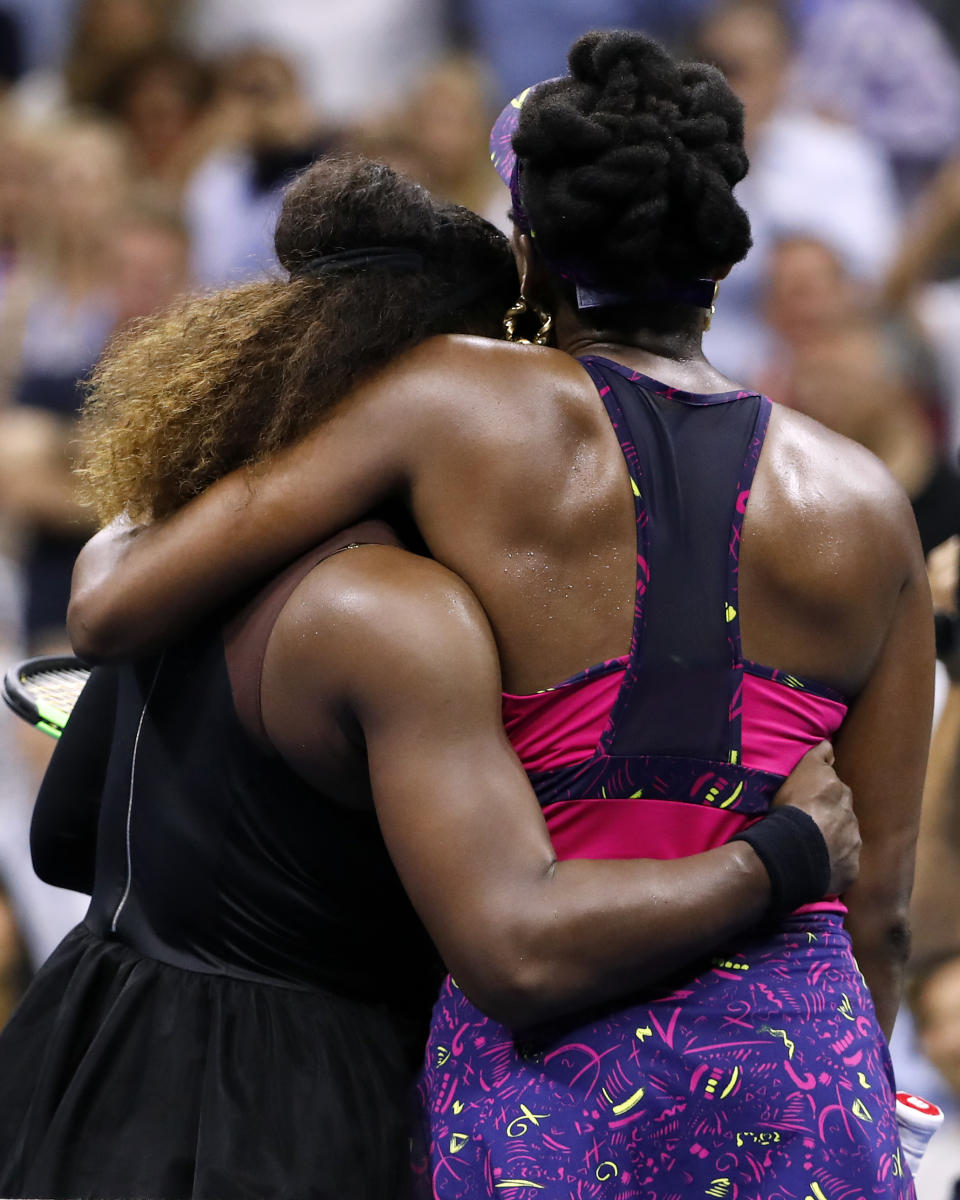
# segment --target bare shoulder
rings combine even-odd
[[[419,415],[453,412],[461,415],[474,413],[482,419],[496,415],[498,407],[508,400],[512,409],[525,408],[538,412],[553,401],[567,403],[591,397],[589,378],[574,358],[553,348],[511,343],[472,335],[449,334],[435,336],[406,351],[358,388],[357,394],[377,395],[393,406],[414,406]]]
[[[810,538],[817,543],[821,556],[835,554],[843,556],[868,551],[884,560],[887,575],[899,565],[900,584],[916,564],[919,542],[912,510],[906,494],[881,461],[867,449],[810,418],[776,404],[757,480],[767,509],[776,508],[781,531],[786,521],[802,544]]]
[[[776,405],[747,507],[740,558],[740,594],[746,654],[760,661],[780,663],[795,673],[820,679],[853,696],[863,687],[886,640],[908,583],[925,577],[923,558],[912,510],[904,492],[874,454],[803,416]]]
[[[271,654],[280,654],[289,671],[289,680],[305,700],[311,691],[317,696],[362,699],[383,691],[399,695],[413,691],[420,693],[467,675],[500,676],[496,648],[485,614],[472,591],[460,578],[436,562],[392,546],[364,545],[341,552],[315,567],[297,587],[282,611],[271,640]]]

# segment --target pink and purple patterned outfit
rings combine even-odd
[[[775,928],[742,937],[709,960],[611,1005],[519,1034],[488,1018],[447,978],[435,1007],[421,1080],[413,1162],[416,1196],[438,1200],[689,1200],[913,1200],[914,1188],[900,1153],[888,1050],[842,923],[845,906],[836,898],[806,906]],[[673,390],[609,360],[582,359],[599,390],[623,447],[635,498],[638,558],[635,622],[630,652],[535,696],[504,696],[505,726],[538,794],[559,858],[677,858],[719,846],[765,812],[781,783],[807,749],[837,731],[847,711],[843,698],[828,688],[742,659],[737,584],[740,532],[771,409],[769,400],[750,392],[698,395]]]

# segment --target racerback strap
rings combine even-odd
[[[607,359],[581,360],[596,383],[618,435],[632,481],[637,516],[638,548],[637,606],[627,674],[602,745],[609,756],[644,754],[738,763],[740,754],[739,697],[742,674],[737,587],[739,540],[746,503],[769,418],[770,402],[756,393],[736,392],[700,396],[665,388]]]

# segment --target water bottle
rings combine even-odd
[[[927,1146],[931,1138],[944,1121],[944,1113],[939,1107],[926,1100],[906,1092],[896,1092],[896,1114],[904,1160],[910,1168],[912,1174],[916,1175]]]

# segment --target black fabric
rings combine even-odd
[[[89,894],[93,892],[97,835],[101,799],[112,742],[118,683],[116,668],[96,667],[71,711],[70,719],[55,749],[43,779],[34,809],[30,834],[31,854],[35,873],[47,883]]]
[[[408,1157],[400,1104],[415,1058],[421,1057],[425,1034],[419,1022],[402,1022],[384,1006],[372,1006],[318,991],[293,991],[175,968],[149,960],[118,941],[104,940],[82,925],[71,933],[35,977],[29,994],[0,1037],[0,1193],[5,1197],[196,1200],[385,1200],[397,1195]]]
[[[628,709],[618,717],[618,732],[611,752],[642,744],[645,753],[726,761],[730,750],[731,655],[726,618],[731,533],[739,481],[760,408],[760,397],[747,395],[734,404],[687,404],[628,380],[614,370],[602,370],[603,379],[620,405],[630,440],[637,456],[645,520],[646,558],[651,586],[642,598],[644,625],[639,657],[641,683],[632,692]]]
[[[771,883],[770,918],[777,919],[787,916],[803,905],[821,900],[828,894],[831,874],[829,852],[820,829],[808,814],[795,806],[784,805],[735,836],[730,840],[747,842],[756,851],[768,873]]]
[[[394,872],[372,812],[353,812],[309,788],[278,759],[262,753],[244,733],[233,705],[220,630],[210,627],[164,656],[117,671],[116,716],[104,773],[92,900],[87,916],[40,971],[0,1041],[0,1195],[7,1197],[292,1198],[390,1200],[407,1156],[402,1111],[406,1089],[420,1063],[440,966]],[[57,859],[56,813],[70,810],[70,770],[103,769],[103,748],[84,747],[79,724],[46,783],[37,838]]]

